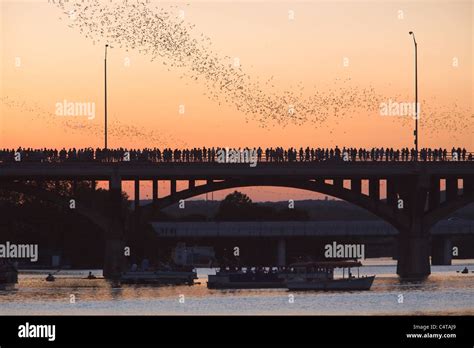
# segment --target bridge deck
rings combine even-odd
[[[179,180],[216,178],[217,179],[256,177],[268,178],[274,176],[296,178],[326,177],[330,178],[373,177],[381,177],[418,174],[423,173],[441,175],[469,175],[474,174],[474,162],[465,161],[451,162],[386,162],[348,162],[326,163],[303,162],[283,163],[260,163],[255,167],[251,167],[247,164],[227,164],[199,162],[191,163],[158,163],[136,162],[117,162],[113,163],[101,162],[42,163],[30,163],[26,162],[12,163],[0,163],[0,179],[33,179],[38,178],[55,179],[107,180],[116,175],[123,180],[133,180],[138,178],[143,180],[160,178],[165,179],[175,179]]]
[[[297,221],[266,221],[264,222],[151,222],[152,227],[158,236],[166,238],[203,237],[313,237],[348,237],[395,236],[399,233],[394,227],[383,221],[309,221],[305,222]],[[474,221],[467,220],[455,221],[444,220],[440,222],[432,228],[431,234],[436,235],[461,235],[474,234]]]

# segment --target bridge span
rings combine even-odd
[[[20,185],[25,182],[50,180],[93,181],[105,180],[109,182],[110,199],[109,226],[106,232],[107,239],[105,273],[108,277],[119,272],[123,253],[123,241],[125,222],[121,212],[121,190],[123,180],[133,180],[135,184],[135,196],[138,201],[141,180],[151,180],[153,201],[150,205],[142,207],[136,204],[136,213],[142,221],[149,221],[154,210],[163,208],[195,196],[225,189],[254,186],[271,186],[301,189],[328,195],[350,202],[367,210],[389,223],[398,231],[399,254],[397,272],[403,278],[424,278],[430,274],[430,251],[429,238],[431,228],[439,221],[446,218],[456,210],[474,201],[474,161],[368,161],[338,161],[319,162],[263,162],[253,167],[243,163],[193,162],[99,162],[95,161],[50,163],[46,162],[0,162],[0,187],[8,189],[9,185]],[[158,180],[169,181],[171,193],[161,198],[158,194]],[[177,191],[177,180],[188,182],[187,188]],[[442,186],[446,192],[445,198],[441,194]],[[363,187],[368,187],[368,192],[364,192]]]
[[[353,221],[268,221],[226,222],[151,222],[152,229],[160,239],[178,241],[187,241],[195,243],[228,239],[237,242],[245,240],[249,241],[258,239],[276,242],[277,243],[267,243],[266,248],[276,247],[276,259],[279,266],[284,266],[288,261],[286,254],[287,245],[289,240],[298,240],[302,243],[311,243],[316,240],[355,241],[368,245],[376,236],[378,240],[387,240],[394,245],[399,232],[392,225],[380,220],[355,220]],[[451,265],[453,240],[463,236],[474,236],[474,220],[455,219],[439,221],[430,231],[431,259],[431,265]]]

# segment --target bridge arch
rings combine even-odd
[[[396,214],[391,207],[381,201],[375,201],[368,196],[361,193],[357,193],[349,189],[342,187],[328,184],[323,181],[309,180],[300,180],[274,179],[253,179],[249,180],[231,179],[226,180],[209,182],[203,185],[193,187],[180,191],[174,193],[159,199],[156,202],[140,207],[141,213],[144,217],[149,216],[154,209],[163,209],[180,201],[204,194],[224,190],[245,187],[281,187],[299,189],[325,194],[346,201],[362,208],[372,213],[396,228],[400,228],[404,217]]]
[[[321,180],[294,180],[273,178],[271,179],[255,178],[253,179],[229,179],[217,181],[210,181],[203,185],[193,186],[158,199],[156,202],[140,207],[141,213],[143,217],[147,216],[155,209],[163,209],[184,200],[204,194],[229,189],[244,187],[281,187],[299,189],[325,194],[345,201],[351,203],[368,211],[400,230],[408,227],[411,223],[410,217],[405,213],[388,204],[382,200],[376,200],[371,197],[360,192],[345,188],[341,185],[328,184]],[[424,227],[428,230],[441,220],[447,217],[454,212],[459,209],[474,202],[474,191],[465,189],[462,195],[457,196],[442,203],[426,212],[422,218]]]
[[[63,196],[57,193],[42,188],[37,186],[15,182],[13,183],[2,183],[2,190],[20,193],[27,195],[36,197],[42,200],[53,204],[64,209],[70,210],[68,197]],[[95,211],[81,204],[75,206],[74,212],[86,218],[105,233],[109,229],[110,223],[110,219]]]
[[[474,204],[474,192],[470,193],[466,192],[461,196],[457,197],[453,200],[447,201],[442,204],[437,208],[427,213],[424,218],[424,223],[429,229],[435,225],[440,221],[448,217],[455,212],[460,209],[470,204]]]

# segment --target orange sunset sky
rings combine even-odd
[[[408,116],[381,116],[379,104],[390,101],[414,102],[414,49],[410,29],[415,32],[418,43],[420,118],[420,147],[441,147],[463,146],[473,152],[474,101],[473,96],[474,66],[474,1],[185,1],[166,2],[150,0],[146,6],[152,11],[168,11],[171,21],[183,23],[193,39],[209,38],[207,47],[223,66],[234,64],[236,57],[247,79],[266,96],[284,95],[285,91],[297,91],[297,97],[289,100],[296,110],[314,95],[337,102],[348,94],[367,95],[371,107],[350,102],[341,113],[323,109],[328,105],[319,105],[312,117],[299,124],[290,121],[279,123],[256,113],[248,114],[237,108],[236,98],[222,96],[219,101],[209,99],[205,94],[208,90],[205,75],[196,79],[189,77],[190,67],[171,67],[168,58],[157,58],[151,61],[151,56],[136,49],[125,49],[111,39],[86,37],[57,2],[1,0],[1,60],[0,147],[97,147],[103,145],[104,86],[103,77],[104,46],[107,41],[114,46],[108,53],[108,88],[109,147],[256,146],[302,146],[411,147],[413,120]],[[94,103],[95,119],[83,116],[58,116],[55,105],[64,101]],[[256,200],[288,199],[288,192],[294,192],[290,198],[308,198],[316,195],[292,191],[266,188],[241,190],[255,195]],[[64,5],[95,3],[105,9],[124,4],[123,1],[70,1]],[[139,37],[153,28],[134,28],[134,21],[116,23],[125,26]],[[180,105],[184,105],[184,113],[179,112]],[[126,6],[138,3],[129,0]],[[328,116],[320,119],[320,112]]]

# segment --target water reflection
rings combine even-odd
[[[0,291],[0,313],[5,314],[192,314],[381,314],[474,314],[474,273],[464,274],[456,273],[460,266],[442,266],[442,270],[434,266],[432,275],[424,281],[401,281],[395,274],[395,265],[365,266],[362,274],[377,274],[371,291],[365,292],[356,291],[346,292],[291,292],[296,297],[293,304],[287,303],[290,292],[286,289],[209,290],[206,285],[207,277],[213,270],[206,269],[198,270],[199,284],[193,286],[183,285],[178,286],[124,285],[119,286],[102,278],[101,270],[93,272],[99,279],[86,279],[88,271],[69,271],[56,274],[56,282],[46,282],[45,278],[48,272],[21,273],[15,289],[7,291]],[[405,302],[401,304],[397,302],[398,294],[403,294]],[[180,295],[184,295],[185,304],[180,304],[178,300]],[[73,294],[77,302],[72,305],[69,298]],[[110,306],[110,301],[114,301],[114,305]]]

